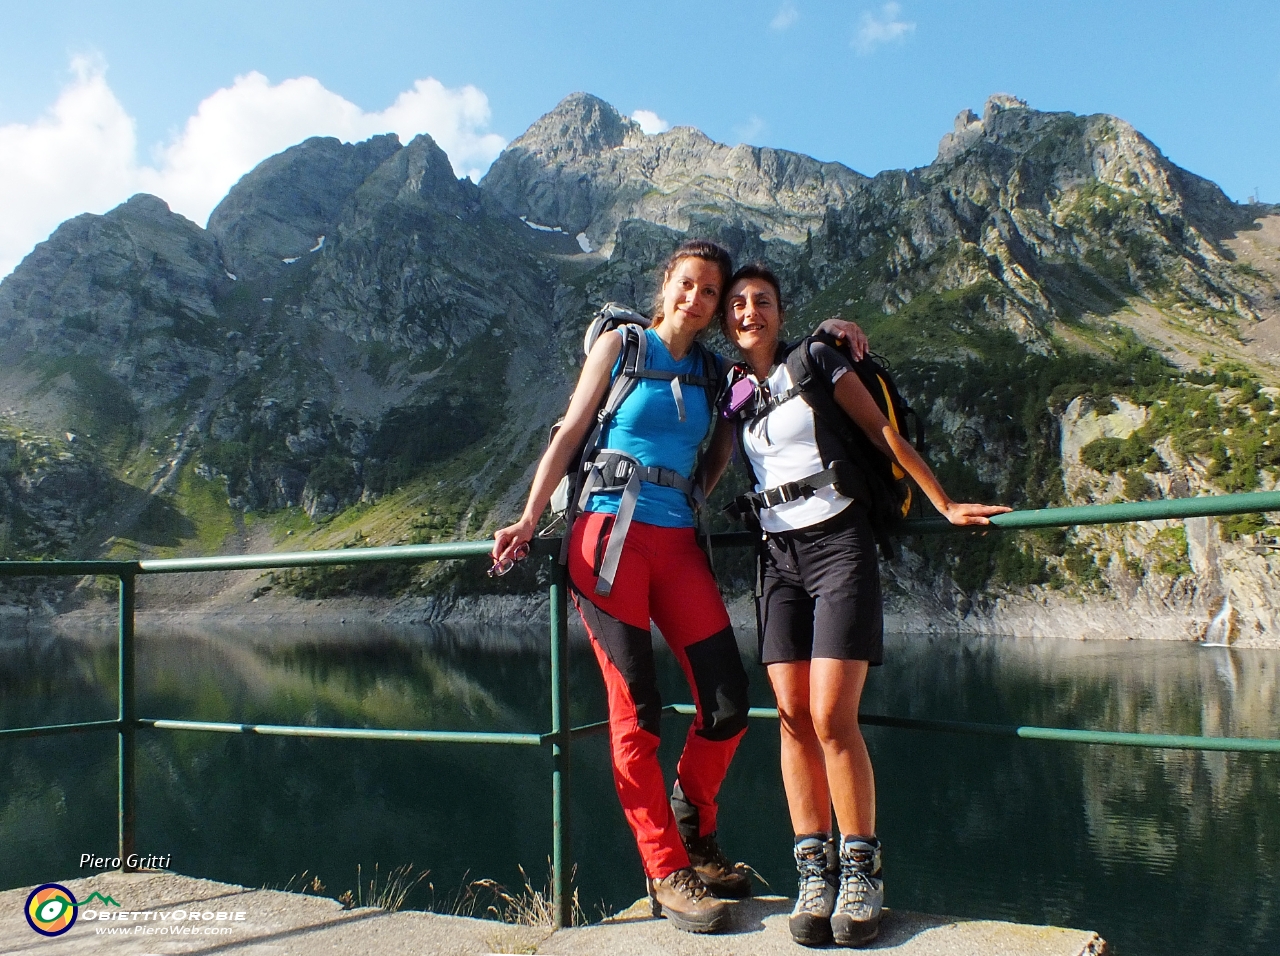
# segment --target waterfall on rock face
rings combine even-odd
[[[1202,640],[1202,646],[1213,646],[1222,647],[1229,646],[1233,636],[1234,610],[1228,597],[1223,600],[1222,606],[1206,628]]]

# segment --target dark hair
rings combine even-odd
[[[720,319],[723,332],[728,335],[727,324],[728,320],[727,301],[731,289],[740,281],[751,279],[761,280],[769,284],[774,290],[780,316],[786,313],[779,280],[777,276],[769,266],[760,261],[753,261],[742,266],[732,275],[726,285],[722,298],[726,307],[721,310]]]
[[[721,275],[721,291],[715,314],[715,319],[722,319],[724,314],[725,298],[733,271],[732,259],[727,250],[715,243],[707,240],[695,239],[685,241],[671,254],[664,268],[663,278],[654,297],[650,320],[655,327],[663,320],[663,289],[667,280],[679,262],[686,258],[698,258],[716,265]]]

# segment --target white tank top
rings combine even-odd
[[[800,396],[785,402],[743,430],[742,443],[757,481],[756,492],[801,479],[826,469],[831,462],[822,460],[817,431],[820,427],[809,404]],[[810,497],[797,499],[759,512],[763,531],[774,533],[805,528],[822,522],[840,513],[852,503],[852,499],[838,493],[831,485],[819,489]],[[771,395],[782,394],[792,387],[793,383],[785,362],[773,368],[765,383]],[[832,369],[814,368],[815,374],[828,373],[833,385],[850,368],[838,365]],[[823,446],[831,448],[833,443],[824,441]]]

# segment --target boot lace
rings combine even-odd
[[[810,852],[801,851],[797,853],[796,861],[799,874],[798,895],[801,907],[806,908],[819,905],[822,901],[827,885],[825,870],[826,862],[826,855],[823,848],[819,847]]]
[[[703,900],[708,894],[708,890],[696,871],[687,867],[678,870],[671,874],[668,878],[671,887],[691,898],[695,902]]]
[[[870,869],[874,864],[874,853],[853,851],[846,859],[851,859],[852,867],[843,867],[839,896],[839,908],[865,905],[877,889]]]

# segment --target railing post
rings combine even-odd
[[[136,588],[134,571],[130,571],[120,574],[119,585],[118,657],[118,855],[122,870],[134,870],[125,862],[136,852],[136,786],[135,737],[137,713],[136,705],[134,628]]]
[[[551,699],[553,834],[552,859],[553,904],[555,927],[560,928],[572,925],[572,881],[573,869],[570,830],[570,731],[568,683],[567,602],[567,569],[552,555],[549,599],[552,695]]]

